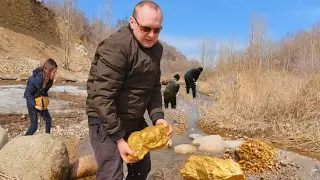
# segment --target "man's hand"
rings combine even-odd
[[[34,106],[37,110],[41,110],[44,109],[40,106]]]
[[[131,161],[130,161],[126,158],[127,154],[129,154],[133,156],[137,156],[136,152],[135,152],[132,150],[131,149],[126,141],[122,138],[120,140],[116,141],[121,157],[125,163],[136,163]]]
[[[167,134],[169,138],[170,139],[171,139],[173,130],[171,126],[166,120],[162,119],[158,119],[156,122],[156,125],[169,125],[169,132]]]

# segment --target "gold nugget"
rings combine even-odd
[[[152,150],[156,150],[165,147],[169,139],[167,134],[169,130],[169,125],[156,125],[158,126],[153,126],[147,127],[143,130],[134,132],[129,136],[128,140],[128,144],[131,149],[137,153],[136,157],[129,155],[127,155],[128,160],[133,161],[138,161],[142,160],[147,153]]]
[[[192,155],[188,159],[183,169],[180,170],[181,175],[185,178],[191,180],[245,180],[245,176],[238,163],[231,159],[221,159],[213,157],[205,156],[197,156]]]
[[[36,98],[35,97],[36,106],[43,107],[43,110],[46,110],[49,104],[49,101],[48,97],[44,96],[40,96]]]
[[[276,154],[274,148],[265,143],[258,140],[248,140],[240,145],[236,150],[239,157],[240,158],[239,163],[242,168],[245,172],[252,172],[256,173],[265,171],[266,170],[270,170],[274,167],[276,166],[275,158]]]

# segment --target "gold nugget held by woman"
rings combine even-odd
[[[169,130],[169,126],[167,125],[159,125],[157,126],[150,126],[140,131],[133,132],[129,137],[128,140],[128,144],[131,149],[137,153],[136,157],[129,155],[127,155],[128,160],[133,161],[138,161],[142,160],[147,153],[152,150],[156,150],[165,147],[169,139],[167,134]]]
[[[36,106],[42,107],[43,109],[41,110],[46,110],[49,104],[49,100],[48,97],[44,96],[40,96],[36,98],[35,97]]]

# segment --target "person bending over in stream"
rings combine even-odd
[[[48,103],[48,90],[52,87],[54,78],[57,72],[58,67],[56,62],[50,58],[44,63],[44,65],[33,70],[32,76],[28,77],[27,84],[24,94],[24,98],[26,98],[29,117],[30,119],[30,125],[25,135],[33,135],[37,131],[38,125],[38,115],[39,113],[46,123],[46,133],[50,133],[52,120],[49,111],[45,106],[49,105],[44,103]],[[41,98],[40,99],[42,106],[37,105],[36,102],[37,98]]]

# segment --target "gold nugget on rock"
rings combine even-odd
[[[245,176],[238,163],[231,159],[221,159],[213,157],[205,156],[197,156],[192,155],[188,159],[183,169],[180,170],[181,175],[185,178],[191,180],[245,180]]]
[[[134,157],[130,155],[127,155],[128,160],[133,161],[138,161],[142,160],[147,153],[151,150],[155,150],[160,149],[166,146],[169,139],[167,134],[169,130],[169,126],[161,125],[156,125],[158,126],[153,126],[147,127],[143,130],[134,132],[129,136],[128,140],[128,144],[131,149],[137,153],[137,157]]]
[[[275,157],[276,154],[274,148],[265,143],[258,140],[248,140],[240,145],[236,150],[237,153],[240,159],[238,163],[239,163],[242,169],[246,172],[252,172],[256,173],[258,172],[262,172],[266,170],[270,170],[274,167],[276,166]]]

